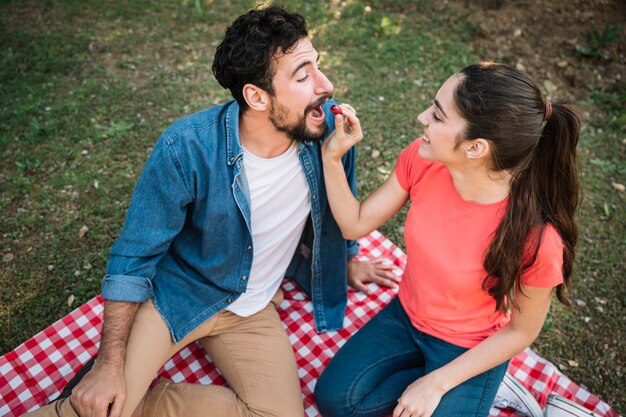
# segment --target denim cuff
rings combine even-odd
[[[104,299],[114,301],[134,302],[141,303],[148,300],[152,292],[152,286],[149,278],[126,275],[105,275],[102,286],[102,295]]]
[[[347,242],[347,260],[350,260],[359,254],[359,245],[358,241],[354,240],[352,240]]]

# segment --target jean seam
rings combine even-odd
[[[488,371],[488,376],[484,385],[483,391],[477,412],[477,416],[478,414],[480,416],[483,411],[483,408],[485,404],[487,392],[491,391],[490,390],[490,387],[493,381],[494,377],[494,370],[498,367],[494,368],[493,368]]]
[[[355,377],[353,382],[350,386],[348,390],[348,398],[351,398],[355,388],[354,388],[357,383],[365,373],[371,369],[386,361],[391,360],[391,359],[411,353],[411,351],[407,351],[392,356],[388,356],[372,364],[366,368]],[[376,411],[384,409],[387,406],[385,405],[379,407],[373,408],[366,410],[368,412]],[[353,404],[348,404],[349,408],[353,409]]]

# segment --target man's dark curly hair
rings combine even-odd
[[[254,9],[236,19],[230,27],[226,30],[224,39],[217,48],[212,68],[214,75],[221,86],[229,89],[243,111],[248,107],[242,92],[244,85],[250,83],[263,89],[270,94],[274,94],[272,80],[275,73],[272,61],[276,53],[290,53],[300,39],[308,36],[305,19],[302,15],[295,13],[290,13],[280,6],[271,6],[264,9]]]

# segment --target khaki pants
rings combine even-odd
[[[241,317],[224,310],[209,319],[177,344],[173,343],[166,325],[151,301],[142,304],[137,312],[128,341],[125,365],[127,399],[121,417],[129,417],[144,396],[155,374],[168,359],[189,343],[197,340],[203,346],[226,380],[229,387],[181,383],[176,385],[162,380],[148,394],[141,416],[222,417],[270,417],[300,417],[304,415],[298,375],[293,351],[275,308],[283,300],[280,289],[266,308],[250,317]],[[31,416],[77,416],[69,400],[59,404],[52,404],[34,412]]]

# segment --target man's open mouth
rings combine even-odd
[[[323,121],[325,115],[321,105],[318,105],[318,106],[310,110],[308,113],[309,116],[316,121],[319,122]]]

